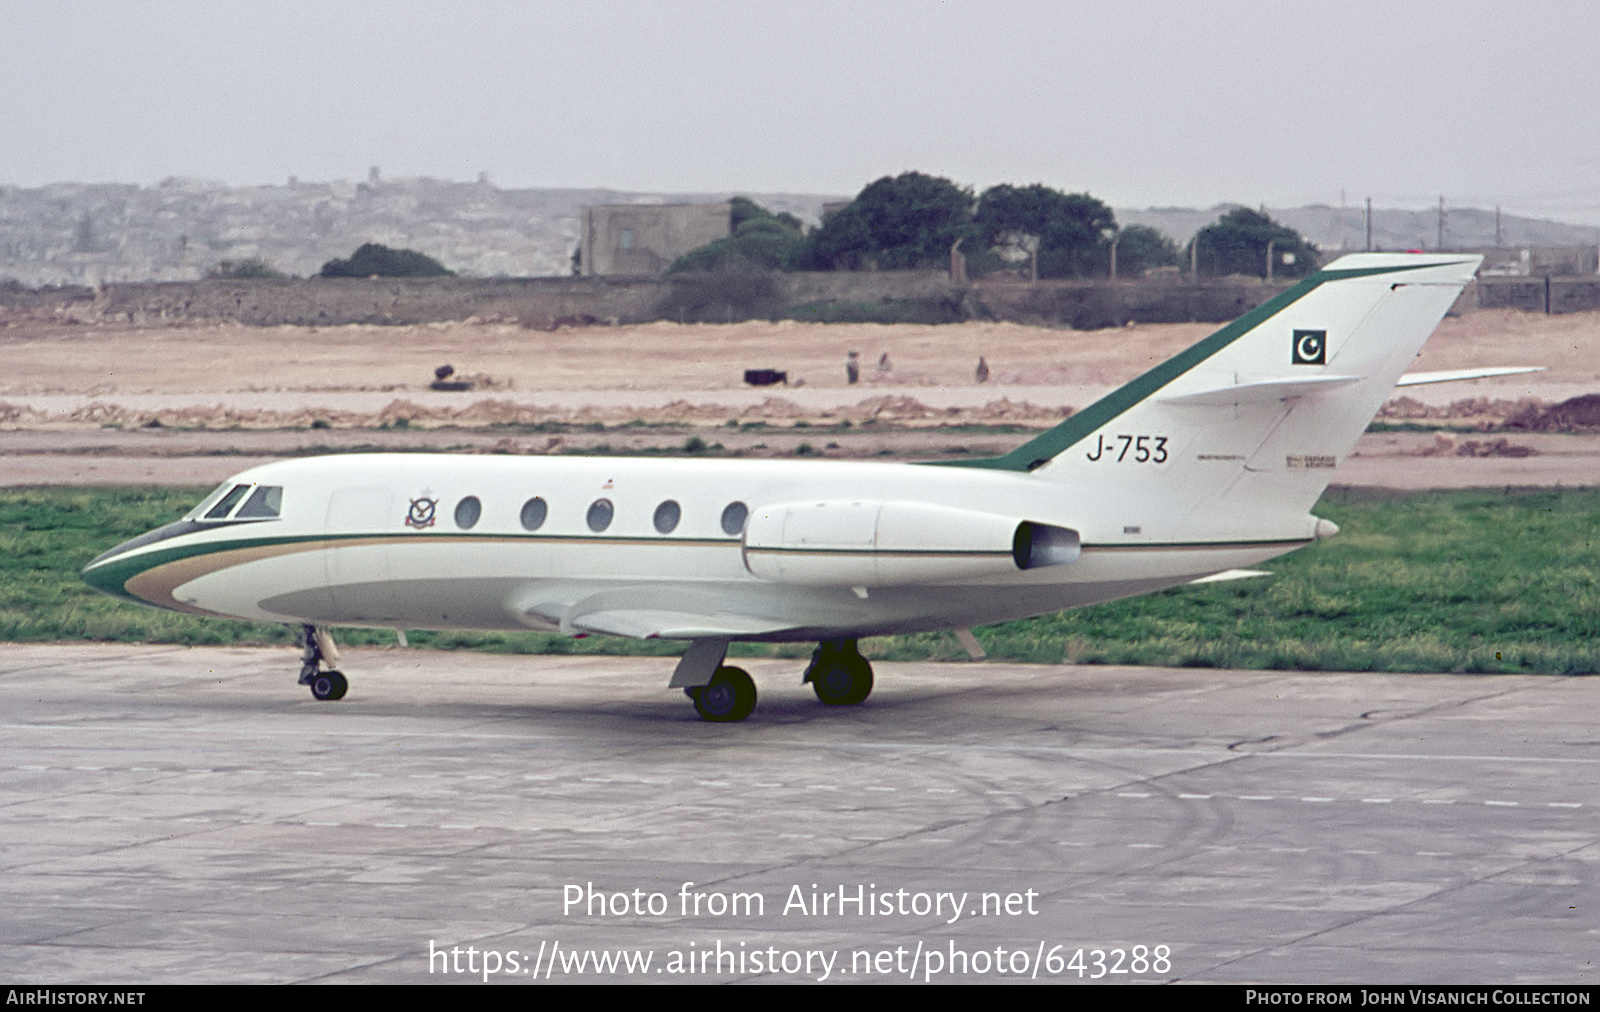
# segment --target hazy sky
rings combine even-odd
[[[854,193],[874,178],[916,168],[974,186],[1036,182],[1092,193],[1117,206],[1335,203],[1372,196],[1383,206],[1428,206],[1438,199],[1600,225],[1600,4],[1585,2],[1099,2],[621,2],[355,2],[72,2],[0,0],[0,183],[33,186],[64,180],[150,183],[172,175],[244,183],[363,178],[374,164],[388,177],[490,178],[500,186],[598,186],[632,190]]]

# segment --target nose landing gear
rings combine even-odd
[[[307,624],[300,627],[299,641],[302,647],[302,667],[297,683],[309,687],[314,698],[321,701],[331,701],[343,698],[348,690],[348,681],[342,673],[331,668],[323,670],[321,665],[338,663],[338,651],[330,633],[324,629]]]
[[[342,673],[336,670],[330,670],[315,675],[310,683],[310,689],[314,698],[323,701],[337,700],[344,697],[348,689],[348,681]]]

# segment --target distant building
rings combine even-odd
[[[712,204],[605,205],[584,207],[580,273],[586,276],[605,275],[654,275],[662,273],[680,256],[731,234],[731,204],[724,202]]]
[[[1557,276],[1592,275],[1600,272],[1600,247],[1589,245],[1585,246],[1557,247],[1549,246],[1493,247],[1459,250],[1463,252],[1482,254],[1485,258],[1480,271],[1481,276]]]

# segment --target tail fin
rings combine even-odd
[[[1357,254],[1347,255],[1008,454],[962,465],[1035,472],[1042,477],[1092,487],[1114,481],[1120,499],[1150,497],[1166,505],[1165,516],[1186,514],[1216,534],[1252,516],[1258,525],[1263,513],[1304,518],[1362,432],[1476,270],[1482,257],[1461,255]]]

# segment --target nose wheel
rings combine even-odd
[[[331,668],[324,670],[323,665],[337,663],[338,651],[329,631],[310,625],[302,625],[298,638],[302,646],[302,666],[298,682],[309,687],[314,698],[320,701],[332,701],[341,699],[346,695],[349,686],[348,681],[342,673]]]
[[[343,698],[348,690],[348,681],[342,673],[336,670],[330,670],[316,674],[310,683],[310,689],[314,698],[321,701],[331,701]]]

